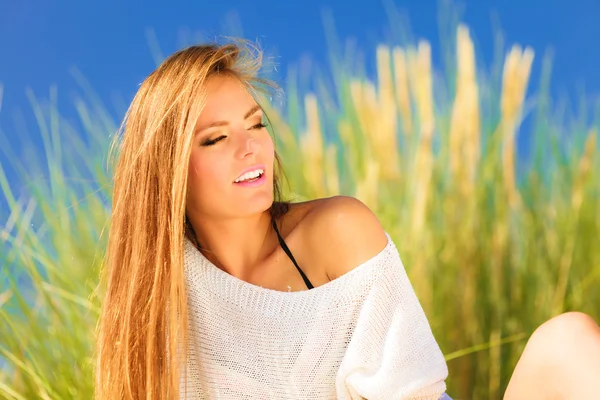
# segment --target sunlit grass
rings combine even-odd
[[[431,47],[425,40],[404,47],[381,45],[374,50],[376,69],[374,81],[353,70],[331,70],[335,85],[318,80],[312,93],[298,87],[293,73],[288,80],[286,110],[268,110],[289,183],[288,197],[303,199],[340,194],[354,195],[371,207],[395,241],[450,368],[449,392],[454,398],[500,398],[528,335],[543,321],[565,310],[581,310],[600,320],[600,166],[596,124],[569,123],[558,118],[543,83],[540,93],[530,93],[529,75],[534,58],[533,50],[514,45],[501,63],[502,74],[494,81],[486,71],[479,71],[469,29],[460,25],[456,33],[454,74],[438,74],[431,63]],[[14,168],[18,168],[24,193],[15,193],[17,184],[10,186],[0,165],[0,187],[10,209],[1,215],[0,238],[0,356],[5,361],[0,381],[0,398],[91,398],[93,334],[99,307],[94,291],[104,247],[110,208],[110,173],[106,171],[104,156],[117,123],[89,91],[76,105],[84,131],[75,133],[56,110],[56,91],[51,91],[49,103],[42,105],[29,93],[45,152],[39,159],[16,160],[5,139],[1,149]],[[534,156],[527,162],[519,159],[516,138],[524,115],[534,119]]]
[[[28,93],[37,120],[45,154],[27,158],[25,162],[17,159],[14,151],[9,148],[4,132],[2,146],[3,154],[18,171],[20,179],[9,187],[4,169],[0,165],[0,187],[9,207],[8,214],[3,213],[0,230],[2,271],[0,291],[0,356],[5,362],[0,388],[0,397],[33,399],[90,398],[93,386],[91,361],[94,328],[99,312],[99,307],[92,293],[96,286],[105,236],[101,233],[105,227],[109,212],[107,196],[109,178],[104,172],[102,159],[106,152],[109,131],[116,128],[103,111],[80,101],[76,105],[86,130],[83,134],[87,143],[83,142],[60,117],[55,106],[57,90],[51,90],[50,103],[42,106],[32,94]]]

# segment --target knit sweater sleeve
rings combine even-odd
[[[365,398],[369,400],[388,399],[449,399],[445,393],[448,370],[441,351],[434,337],[422,308],[411,285],[396,248],[392,246],[389,252],[376,266],[376,276],[367,293],[359,312],[353,332],[336,377],[336,389],[339,399],[352,400]]]

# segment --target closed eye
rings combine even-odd
[[[250,129],[261,129],[267,127],[268,125],[261,122],[251,127]]]
[[[202,145],[203,146],[210,146],[215,144],[226,137],[225,135],[222,135],[218,137],[217,138],[205,141]]]

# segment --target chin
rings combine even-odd
[[[251,203],[248,208],[250,213],[253,214],[262,213],[269,210],[271,207],[273,203],[274,199],[272,194],[269,196]]]
[[[233,204],[235,205],[224,212],[231,217],[243,217],[255,215],[263,213],[269,210],[273,203],[274,199],[273,194],[266,196],[257,196],[251,199],[246,200],[242,201],[241,199],[234,199]],[[230,212],[235,209],[234,213]]]

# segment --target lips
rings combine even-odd
[[[263,171],[262,172],[263,177],[266,171],[266,166],[263,164],[258,164],[253,166],[247,168],[242,171],[241,172],[234,181],[235,184],[238,179],[239,179],[243,177],[247,173],[259,170]]]
[[[256,188],[261,186],[265,184],[266,180],[266,173],[264,173],[259,177],[254,179],[246,180],[236,183],[233,184],[237,186],[244,188]]]

